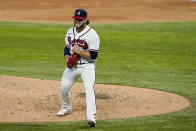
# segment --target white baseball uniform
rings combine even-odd
[[[79,60],[78,60],[76,65],[74,67],[70,68],[67,67],[64,72],[62,77],[61,90],[60,89],[61,96],[62,108],[65,109],[72,109],[72,106],[70,100],[70,90],[72,86],[78,77],[81,76],[81,77],[83,81],[86,94],[86,102],[87,110],[86,108],[87,118],[89,120],[96,119],[96,105],[94,88],[95,80],[95,63],[96,59],[88,59],[84,57],[80,56]],[[88,44],[88,49],[86,50],[91,51],[98,52],[99,48],[100,42],[99,36],[97,34],[92,28],[87,25],[84,30],[79,33],[77,32],[75,27],[73,27],[69,29],[65,38],[66,46],[70,51],[70,54],[73,54],[72,49],[73,49],[73,45],[78,45],[86,43]],[[81,50],[83,50],[82,47]]]

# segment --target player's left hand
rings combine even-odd
[[[74,53],[80,54],[81,49],[82,48],[76,45],[75,44],[72,50]]]

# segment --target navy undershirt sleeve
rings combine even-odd
[[[72,55],[70,53],[70,49],[66,46],[65,45],[64,52],[64,56],[67,55]]]
[[[98,55],[98,52],[93,51],[89,51],[90,53],[91,59],[96,59]]]

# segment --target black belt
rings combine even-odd
[[[96,63],[94,62],[87,62],[85,63],[76,63],[77,65],[81,65],[85,64]]]

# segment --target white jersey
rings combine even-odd
[[[100,41],[99,37],[96,32],[92,28],[87,25],[84,30],[79,33],[77,32],[75,27],[72,27],[68,30],[65,38],[66,46],[67,47],[70,49],[70,53],[73,54],[73,51],[72,50],[74,45],[82,45],[86,43],[88,45],[88,49],[86,49],[87,51],[91,51],[98,52],[100,43]],[[80,57],[77,63],[91,63],[95,62],[95,59],[88,59],[84,57],[80,56]],[[81,48],[81,50],[85,50],[84,49]]]

